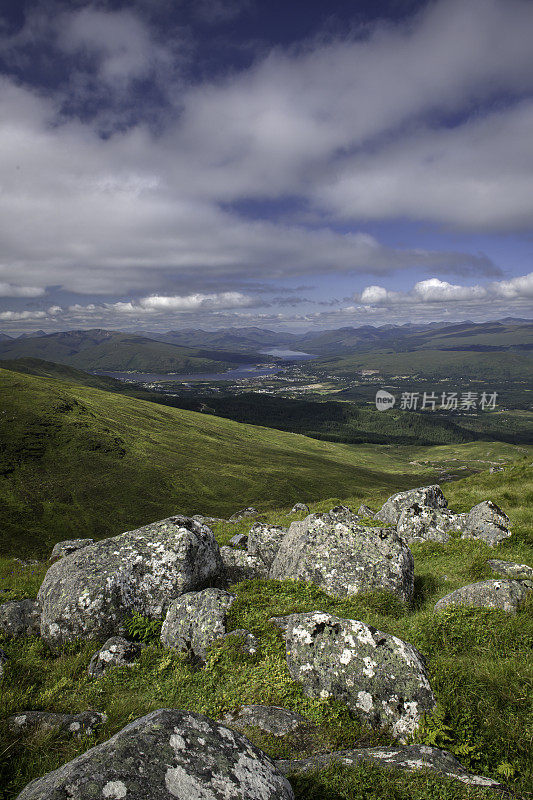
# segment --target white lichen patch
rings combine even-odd
[[[362,710],[363,712],[368,713],[372,710],[374,706],[373,697],[369,692],[365,691],[359,691],[357,695],[357,699],[356,706]]]
[[[108,800],[122,800],[127,794],[127,788],[125,784],[119,780],[114,781],[110,781],[106,783],[102,790],[102,796]]]
[[[342,664],[347,665],[349,664],[353,657],[353,651],[347,648],[345,648],[342,652],[339,659]]]

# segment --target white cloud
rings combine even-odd
[[[9,321],[15,321],[44,319],[48,316],[46,312],[38,311],[13,311],[9,310],[0,312],[0,320]]]
[[[23,286],[19,286],[5,282],[0,282],[0,297],[21,297],[32,298],[41,296],[45,294],[45,290],[39,287]]]
[[[491,290],[495,295],[506,299],[527,298],[533,298],[533,272],[527,275],[516,277],[510,280],[497,282],[491,285]]]
[[[141,308],[148,310],[162,310],[183,311],[194,310],[205,307],[210,308],[232,308],[250,306],[256,304],[251,297],[245,295],[239,292],[223,292],[219,293],[209,294],[197,293],[185,296],[164,296],[154,295],[143,298],[139,301]]]

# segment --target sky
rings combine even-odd
[[[297,0],[94,0],[0,0],[0,331],[12,335],[41,329],[47,332],[81,328],[157,331],[185,328],[257,327],[293,331],[349,326],[533,317],[533,0]]]

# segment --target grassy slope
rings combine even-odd
[[[289,582],[251,581],[231,587],[238,598],[231,611],[230,627],[251,629],[261,642],[258,655],[247,659],[228,642],[215,646],[205,669],[193,669],[178,654],[161,649],[154,638],[145,649],[137,669],[117,669],[98,681],[88,681],[86,667],[98,643],[83,641],[52,656],[38,640],[0,643],[10,654],[0,702],[0,717],[26,708],[73,711],[91,708],[105,710],[110,720],[97,736],[77,743],[52,735],[26,735],[13,742],[7,733],[0,741],[7,798],[13,798],[27,781],[50,770],[119,730],[126,722],[156,708],[172,706],[200,711],[217,717],[244,704],[257,702],[281,705],[299,711],[317,726],[302,739],[279,740],[251,730],[249,736],[274,757],[294,757],[314,751],[390,743],[385,732],[369,731],[352,718],[340,702],[308,699],[288,675],[280,633],[267,622],[270,616],[318,609],[366,622],[415,644],[425,656],[438,702],[437,714],[421,728],[418,739],[453,751],[471,770],[496,777],[505,776],[518,797],[524,797],[531,784],[530,740],[532,669],[530,655],[533,644],[533,609],[530,603],[515,616],[481,609],[458,610],[436,617],[431,611],[436,600],[456,588],[489,575],[485,559],[493,557],[533,564],[532,530],[533,472],[527,458],[497,474],[484,473],[445,486],[451,508],[459,512],[488,497],[504,507],[513,522],[513,536],[493,550],[479,542],[452,540],[448,545],[414,544],[416,597],[409,610],[385,594],[337,600],[313,587]],[[297,800],[478,800],[494,795],[429,775],[393,773],[363,765],[355,769],[337,767],[311,776],[292,778]],[[47,565],[23,567],[11,560],[0,560],[6,599],[35,595]],[[386,486],[366,492],[363,486],[356,496],[343,498],[351,506],[363,499],[375,507],[388,496]],[[220,522],[215,529],[222,544],[237,530],[248,530],[249,521],[236,526]],[[295,517],[282,508],[264,513],[263,520],[285,524]],[[312,510],[325,510],[332,501],[315,503]]]

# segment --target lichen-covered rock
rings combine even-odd
[[[222,639],[226,640],[230,639],[236,643],[240,651],[244,656],[255,656],[259,649],[259,643],[256,637],[249,631],[245,629],[236,629],[224,635]]]
[[[64,557],[82,548],[93,544],[95,539],[89,538],[84,539],[75,539],[62,541],[55,544],[51,552],[50,560],[56,560]]]
[[[309,506],[306,504],[301,502],[297,502],[292,508],[290,512],[291,514],[302,513],[309,514],[310,512]]]
[[[410,770],[429,769],[449,778],[456,779],[468,785],[492,788],[502,787],[502,783],[486,777],[474,775],[468,772],[458,760],[449,752],[432,746],[413,744],[399,747],[388,747],[366,748],[338,751],[330,753],[319,754],[308,758],[295,760],[276,760],[276,767],[284,774],[289,775],[322,769],[335,762],[348,766],[355,766],[364,760],[386,768]]]
[[[39,711],[23,711],[8,718],[7,723],[9,730],[14,734],[33,729],[37,729],[45,731],[55,730],[75,737],[90,736],[98,726],[103,724],[108,720],[105,713],[93,711],[87,711],[77,714],[58,713]]]
[[[285,527],[256,523],[249,531],[247,548],[250,555],[259,558],[268,570],[271,566],[275,558],[283,540],[287,534],[289,529]]]
[[[235,600],[234,596],[223,590],[210,588],[199,592],[188,593],[173,601],[170,606],[161,630],[161,641],[164,646],[186,653],[194,659],[205,661],[209,647],[218,639],[226,634],[226,620],[228,611]]]
[[[231,516],[229,517],[228,522],[237,522],[243,519],[250,517],[256,516],[259,512],[255,507],[248,507],[236,512]]]
[[[404,601],[412,598],[414,582],[414,564],[412,554],[405,542],[399,537],[394,529],[366,527],[352,522],[334,522],[329,514],[314,514],[299,522],[293,522],[279,549],[269,573],[271,579],[287,579],[313,583],[332,595],[340,597],[360,592],[382,589],[391,591]]]
[[[48,570],[37,597],[42,607],[41,635],[52,644],[73,639],[124,634],[124,622],[134,611],[150,618],[163,618],[171,601],[186,592],[204,587],[219,579],[223,572],[223,565],[218,545],[211,530],[197,521],[183,516],[175,516],[114,537],[99,541],[56,562]]]
[[[449,541],[449,532],[453,530],[460,530],[462,522],[461,515],[456,515],[445,509],[437,509],[415,503],[401,512],[397,525],[397,533],[408,542],[417,541],[431,541],[445,543]]]
[[[224,574],[226,580],[229,584],[260,577],[266,577],[268,573],[268,569],[260,558],[251,555],[247,552],[243,550],[239,550],[228,546],[221,546],[220,552],[224,567]]]
[[[375,512],[365,504],[363,504],[358,508],[357,512],[357,516],[369,518],[373,517]]]
[[[380,510],[374,515],[377,520],[396,525],[400,517],[402,511],[416,503],[421,506],[425,506],[437,509],[447,507],[447,502],[439,485],[432,485],[425,487],[421,487],[411,490],[398,493],[388,498]]]
[[[229,544],[233,547],[246,547],[248,539],[248,535],[241,533],[235,535],[229,540]]]
[[[432,712],[435,702],[421,655],[412,645],[394,636],[380,631],[359,621],[339,618],[319,611],[301,614],[287,615],[280,626],[285,640],[288,669],[293,679],[301,683],[305,694],[312,697],[335,697],[345,702],[348,707],[373,726],[390,726],[393,735],[403,741],[415,731],[422,714]]]
[[[38,636],[40,632],[41,609],[38,603],[29,599],[17,601],[11,601],[4,604],[0,605],[0,633],[10,638],[16,638],[24,636]]]
[[[479,539],[485,542],[492,547],[496,546],[500,541],[511,536],[510,525],[510,521],[506,514],[492,501],[483,501],[471,509],[464,522],[462,538],[470,538]]]
[[[129,641],[123,637],[119,636],[108,638],[100,650],[95,653],[90,662],[87,671],[90,678],[98,678],[105,674],[111,668],[117,666],[130,666],[140,654],[141,650],[140,644]]]
[[[327,512],[313,515],[313,516],[322,518],[324,521],[328,521],[333,523],[340,522],[347,524],[360,522],[360,518],[351,508],[341,505],[332,508]]]
[[[504,577],[517,580],[524,579],[528,579],[533,580],[533,567],[524,564],[520,564],[497,559],[491,559],[486,561],[493,572]]]
[[[67,797],[71,800],[177,800],[288,800],[295,798],[287,779],[279,773],[271,759],[247,740],[243,735],[217,723],[202,715],[173,709],[160,709],[131,723],[107,741],[91,749],[54,771],[30,783],[19,796],[18,800],[54,800]]]
[[[518,606],[533,588],[533,580],[525,580],[521,581],[501,579],[490,579],[462,587],[444,597],[435,604],[435,611],[439,612],[451,606],[465,605],[472,607],[481,607],[501,610],[512,613],[516,612]]]
[[[239,712],[227,713],[221,721],[234,728],[241,729],[254,727],[279,737],[284,736],[310,726],[309,722],[304,717],[297,713],[281,707],[257,704],[240,707]]]

